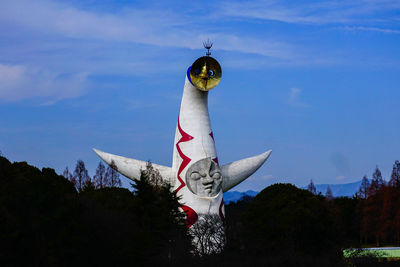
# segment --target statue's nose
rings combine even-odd
[[[213,179],[208,175],[206,177],[202,179],[202,183],[203,185],[207,185],[213,183]]]

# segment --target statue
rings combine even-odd
[[[210,50],[212,43],[208,42],[203,44],[207,50],[206,56],[198,58],[187,71],[175,137],[172,167],[153,164],[154,168],[158,170],[165,181],[171,184],[177,195],[181,197],[181,209],[187,214],[186,224],[188,228],[192,227],[199,219],[204,214],[218,215],[223,221],[225,216],[223,197],[223,193],[240,183],[254,173],[269,157],[271,150],[256,156],[244,159],[220,166],[218,159],[208,111],[208,92],[219,84],[222,73],[219,63],[211,55]],[[93,149],[107,164],[114,163],[118,171],[125,176],[133,180],[140,178],[141,170],[145,170],[147,162],[114,155]]]

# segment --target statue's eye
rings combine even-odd
[[[208,70],[208,75],[210,76],[214,76],[214,71],[212,70]]]
[[[194,71],[196,75],[199,75],[200,74],[200,70],[199,69],[195,69]]]
[[[200,179],[200,174],[196,172],[194,172],[190,175],[191,179],[196,180]]]
[[[221,174],[218,172],[217,172],[213,174],[212,177],[214,179],[220,179],[221,178]]]

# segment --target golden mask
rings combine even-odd
[[[209,56],[204,56],[197,59],[192,65],[190,71],[190,77],[192,84],[200,90],[204,91],[208,91],[212,89],[218,85],[221,79],[222,73],[221,67],[219,63],[213,58]]]

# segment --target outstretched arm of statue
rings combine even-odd
[[[119,156],[108,153],[95,149],[93,149],[98,156],[102,159],[109,165],[113,162],[117,171],[128,178],[132,180],[136,180],[140,179],[141,173],[142,170],[146,170],[146,166],[149,162]],[[156,164],[152,163],[153,168],[158,170],[162,178],[173,186],[174,179],[172,179],[172,169],[169,167]]]
[[[222,185],[222,189],[224,193],[229,190],[235,186],[243,181],[251,175],[259,168],[261,167],[263,163],[267,160],[272,150],[269,150],[257,156],[247,158],[230,163],[223,166],[221,168],[223,180]]]

